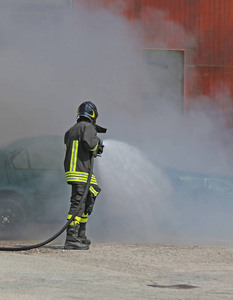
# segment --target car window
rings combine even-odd
[[[44,169],[48,170],[57,169],[63,169],[64,154],[64,150],[63,146],[60,142],[52,140],[48,140],[41,143],[36,143],[32,145],[27,148],[28,155],[31,169]]]
[[[191,189],[199,189],[203,188],[204,182],[203,184],[203,179],[201,178],[190,176],[186,176],[184,177],[180,177],[181,181],[182,180],[184,188],[185,187]]]
[[[14,156],[12,162],[13,167],[17,169],[29,169],[29,163],[26,151],[24,150]]]
[[[207,187],[210,189],[214,189],[212,190],[224,192],[233,193],[233,187],[227,183],[217,180],[211,179],[207,179]]]

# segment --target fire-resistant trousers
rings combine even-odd
[[[74,220],[71,225],[74,225],[78,223],[86,223],[87,221],[88,215],[90,215],[93,209],[96,197],[89,189],[87,196],[84,200],[77,213],[75,214],[77,208],[79,205],[85,190],[85,184],[73,184],[72,187],[70,202],[70,207],[68,215],[68,219],[70,219],[74,213],[76,216]],[[100,188],[97,186],[95,186],[94,191],[96,192],[96,196],[100,191]]]

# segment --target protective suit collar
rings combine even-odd
[[[95,125],[97,133],[106,133],[107,129],[100,126],[96,124]]]

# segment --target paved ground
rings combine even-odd
[[[233,246],[211,246],[195,245],[189,246],[157,244],[150,245],[128,244],[92,244],[89,251],[71,251],[63,250],[63,244],[59,243],[45,246],[41,248],[27,251],[13,252],[0,252],[0,300],[22,299],[26,300],[67,299],[154,299],[206,299],[210,300],[221,299],[233,299]],[[29,242],[17,241],[1,241],[0,246],[7,246],[24,244]]]

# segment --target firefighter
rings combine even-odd
[[[98,185],[94,174],[92,174],[88,193],[77,213],[75,213],[82,197],[83,195],[90,171],[91,159],[93,155],[95,157],[103,152],[103,143],[97,135],[98,132],[106,132],[106,129],[101,127],[96,124],[96,120],[98,116],[98,112],[95,104],[90,101],[86,101],[79,106],[77,112],[77,123],[68,130],[65,134],[64,140],[66,152],[65,156],[64,165],[67,181],[72,187],[70,202],[70,207],[68,215],[68,221],[75,214],[75,217],[68,227],[66,234],[66,239],[64,249],[84,250],[88,250],[91,242],[86,236],[86,224],[89,216],[92,212],[96,197],[101,190]]]

